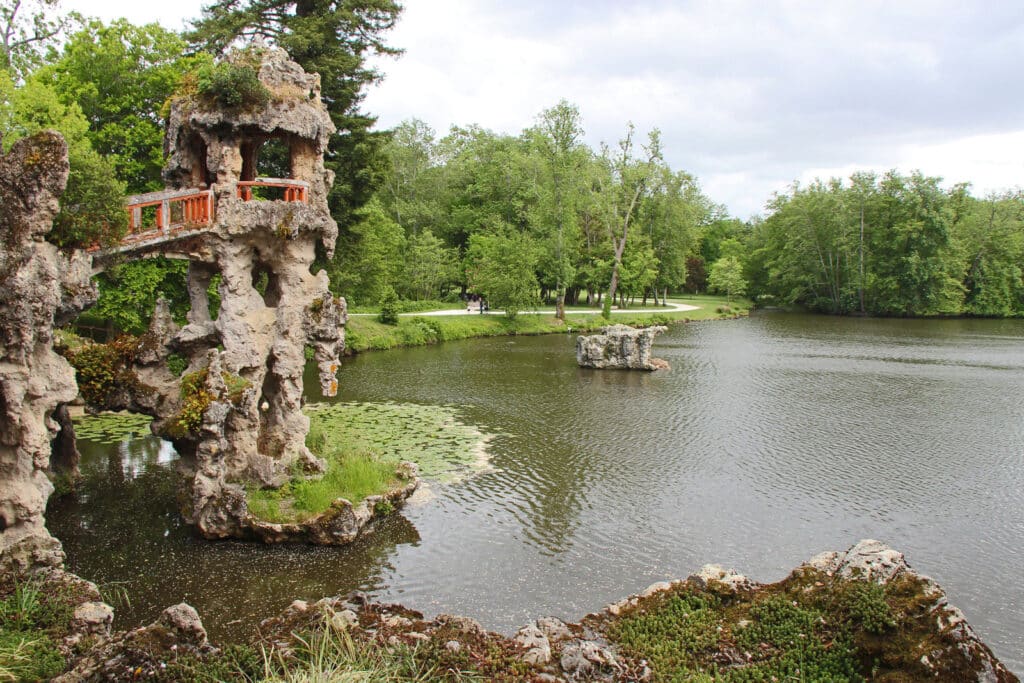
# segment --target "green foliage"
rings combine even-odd
[[[1024,275],[1020,266],[1024,255],[1024,203],[1019,192],[979,199],[972,198],[963,185],[946,192],[939,187],[939,180],[914,173],[907,176],[892,171],[880,177],[866,173],[855,174],[845,183],[838,179],[794,187],[771,204],[771,215],[750,235],[746,275],[754,294],[818,311],[842,314],[854,313],[895,316],[974,315],[1024,315]]]
[[[0,601],[0,680],[24,681],[49,680],[63,671],[66,665],[54,637],[66,631],[71,618],[74,600],[67,590],[56,590],[37,579],[21,579],[10,586]]]
[[[180,394],[182,404],[178,413],[168,424],[165,429],[167,434],[175,438],[183,438],[197,433],[202,424],[203,417],[209,406],[216,398],[206,387],[206,381],[208,377],[208,370],[204,369],[181,377]]]
[[[534,269],[537,262],[537,253],[535,245],[529,237],[518,233],[491,235],[479,234],[471,236],[467,256],[467,281],[472,290],[482,295],[492,308],[502,308],[508,318],[514,319],[520,310],[536,304],[538,300],[537,291],[538,285]]]
[[[222,61],[215,64],[206,64],[201,66],[197,74],[197,89],[199,94],[212,100],[219,106],[225,108],[248,107],[261,107],[269,101],[271,94],[259,79],[256,69],[249,64]]]
[[[407,404],[346,403],[314,406],[306,410],[311,420],[306,443],[310,450],[327,461],[328,470],[320,480],[298,475],[282,488],[275,490],[249,490],[248,507],[260,519],[277,522],[302,520],[323,512],[339,497],[357,504],[368,496],[386,493],[398,483],[395,472],[400,460],[411,460],[420,465],[421,476],[438,481],[451,481],[466,474],[479,464],[480,454],[485,438],[480,431],[459,421],[453,408]],[[385,516],[393,511],[394,505],[385,499],[375,506],[375,513]]]
[[[701,596],[685,593],[675,593],[651,609],[635,613],[612,623],[609,627],[609,636],[629,653],[647,660],[662,680],[673,680],[673,672],[681,672],[698,668],[699,656],[718,647],[719,602],[713,595]]]
[[[42,63],[47,52],[58,44],[64,34],[81,21],[81,17],[77,13],[59,14],[59,0],[19,0],[0,2],[0,33],[3,37],[0,47],[0,71],[8,71],[16,77],[23,78]]]
[[[335,258],[327,267],[335,293],[361,301],[377,303],[381,301],[387,291],[395,288],[399,283],[403,261],[402,255],[405,239],[401,227],[391,219],[377,201],[372,201],[356,213],[356,221],[347,227],[346,233],[340,238]]]
[[[217,683],[228,681],[254,681],[263,680],[267,672],[263,652],[255,646],[247,644],[230,644],[220,648],[213,653],[202,656],[191,654],[180,654],[166,663],[166,668],[159,672],[155,680],[162,682]]]
[[[86,135],[94,150],[113,166],[115,176],[126,184],[128,193],[136,193],[162,189],[161,171],[163,164],[163,105],[179,87],[183,75],[195,69],[205,59],[195,56],[185,56],[186,45],[179,35],[156,24],[137,26],[119,18],[108,25],[94,19],[68,39],[54,62],[37,72],[34,77],[51,85],[65,106],[78,105],[88,123]]]
[[[735,256],[726,256],[713,263],[708,276],[708,287],[711,291],[726,294],[729,301],[735,296],[741,296],[746,293],[747,283],[743,276],[743,266]]]
[[[848,612],[855,623],[869,633],[874,634],[882,634],[897,626],[892,610],[886,600],[885,587],[872,582],[855,582],[848,590],[843,593],[841,603]]]
[[[166,360],[166,364],[169,371],[176,376],[180,377],[184,372],[188,365],[188,358],[178,353],[170,353]]]
[[[383,294],[381,301],[378,319],[382,324],[393,325],[397,325],[399,312],[398,309],[398,299],[394,289],[388,287]]]
[[[126,262],[114,266],[95,277],[101,294],[89,313],[113,323],[118,329],[135,334],[142,334],[148,327],[158,298],[162,297],[168,300],[173,317],[179,324],[183,323],[190,306],[186,283],[188,261],[159,257]]]
[[[48,239],[62,247],[88,247],[95,243],[110,244],[120,239],[127,227],[127,217],[122,204],[126,187],[116,179],[112,165],[94,150],[87,136],[89,125],[77,103],[64,104],[52,86],[34,77],[21,87],[13,89],[0,83],[0,89],[7,92],[0,100],[0,121],[9,126],[4,132],[3,143],[5,151],[17,140],[45,129],[57,129],[67,140],[70,169],[67,187],[60,199],[60,209]]]
[[[129,335],[123,335],[106,344],[86,343],[75,349],[66,350],[67,358],[76,371],[77,381],[80,393],[89,405],[100,409],[117,408],[112,402],[120,390],[138,385],[138,380],[131,367],[139,350],[139,338]]]
[[[196,436],[202,424],[205,413],[213,401],[226,401],[237,404],[241,399],[242,394],[251,384],[244,378],[224,371],[220,374],[224,389],[218,396],[208,386],[209,371],[207,367],[182,376],[180,386],[181,407],[177,414],[166,423],[163,433],[172,438],[187,438]]]
[[[450,284],[458,279],[457,257],[455,249],[446,248],[443,242],[428,229],[410,237],[407,241],[400,287],[404,296],[415,299],[429,299],[443,294]]]

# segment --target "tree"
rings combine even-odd
[[[359,303],[378,303],[397,282],[401,266],[401,254],[406,240],[401,227],[386,214],[378,201],[372,201],[355,213],[356,220],[343,237],[335,258],[331,263],[328,272],[335,291]]]
[[[381,74],[368,64],[368,58],[375,55],[396,55],[401,52],[383,43],[383,35],[393,27],[402,7],[393,0],[218,0],[207,7],[186,37],[195,46],[218,54],[237,40],[263,39],[284,49],[306,71],[320,73],[323,99],[338,131],[330,140],[326,165],[337,173],[329,198],[332,213],[340,225],[347,225],[353,212],[368,201],[383,179],[384,161],[381,150],[387,135],[369,131],[375,119],[359,110],[365,87],[380,80]]]
[[[604,317],[610,317],[610,310],[618,285],[623,254],[628,240],[629,229],[638,209],[641,198],[655,169],[655,163],[661,159],[660,134],[657,129],[650,132],[648,144],[643,147],[645,158],[636,158],[633,139],[634,127],[630,124],[625,138],[619,141],[619,152],[612,158],[607,147],[602,151],[609,173],[607,186],[601,189],[606,198],[607,224],[614,251],[614,258],[607,298],[603,312]]]
[[[535,247],[528,236],[514,232],[508,234],[476,234],[471,236],[467,256],[467,280],[472,289],[483,296],[491,306],[503,308],[507,317],[513,320],[520,310],[536,303],[538,285],[535,273],[537,254]]]
[[[55,44],[62,34],[81,20],[77,13],[60,14],[60,0],[0,0],[0,71],[8,71],[17,79],[23,78],[42,63],[45,50]]]
[[[582,144],[583,128],[578,108],[563,99],[557,105],[542,112],[534,129],[528,132],[534,148],[540,156],[544,175],[542,188],[538,185],[540,224],[551,229],[547,239],[552,243],[546,271],[551,274],[556,295],[556,318],[564,320],[565,290],[575,275],[569,248],[576,243],[576,209],[582,190],[579,181],[581,168],[586,161],[586,151]]]
[[[161,295],[172,303],[172,313],[179,322],[183,322],[189,308],[189,300],[185,285],[187,261],[155,258],[140,260],[114,266],[98,276],[100,291],[100,296],[96,304],[91,310],[94,314],[114,324],[121,331],[139,334],[147,329],[157,300]]]
[[[155,24],[136,26],[124,20],[118,20],[108,25],[94,20],[70,38],[57,60],[36,72],[31,78],[50,84],[65,105],[78,104],[89,125],[86,134],[95,150],[113,164],[118,178],[126,184],[129,192],[135,193],[163,189],[161,174],[163,163],[164,105],[179,86],[183,75],[196,69],[204,59],[196,57],[182,57],[186,44],[178,35]]]
[[[458,259],[454,249],[446,248],[441,240],[437,238],[428,230],[408,238],[403,267],[402,293],[410,299],[430,299],[440,296],[449,284],[456,281],[458,274],[457,264]]]
[[[381,195],[383,203],[395,221],[403,227],[407,235],[415,235],[423,230],[432,228],[436,224],[440,210],[439,202],[441,191],[437,168],[435,131],[418,118],[401,122],[394,130],[391,138],[384,148],[384,153],[389,162],[389,168],[384,178]]]
[[[747,283],[743,276],[743,266],[735,256],[728,256],[720,259],[713,264],[709,272],[708,281],[709,288],[714,291],[726,294],[729,301],[735,296],[742,296],[746,291]]]
[[[66,190],[60,199],[60,209],[48,239],[63,247],[86,247],[98,242],[109,244],[117,241],[125,233],[127,222],[122,203],[125,192],[124,185],[116,179],[111,165],[93,149],[87,137],[88,124],[77,104],[64,105],[51,87],[32,79],[17,89],[7,80],[8,86],[0,86],[0,120],[8,126],[2,133],[5,150],[17,140],[45,129],[55,129],[62,133],[68,144],[70,171]]]

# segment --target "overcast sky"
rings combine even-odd
[[[751,2],[722,0],[687,2],[604,0],[405,0],[406,9],[389,42],[406,53],[379,63],[386,80],[367,94],[364,107],[386,128],[412,116],[424,120],[442,135],[453,125],[477,124],[499,132],[516,133],[533,123],[538,113],[565,98],[580,108],[589,143],[616,142],[631,120],[641,132],[660,127],[666,158],[673,168],[694,172],[707,194],[742,219],[760,212],[774,191],[783,191],[792,181],[848,174],[856,169],[918,169],[951,182],[973,181],[975,194],[1024,186],[1024,88],[1020,87],[1024,57],[1024,2],[1018,0],[962,1]],[[136,22],[157,21],[174,30],[199,13],[200,2],[146,3],[117,0],[65,0],[64,6],[107,19],[123,15]]]

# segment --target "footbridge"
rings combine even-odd
[[[130,196],[124,201],[128,217],[128,231],[118,244],[108,247],[94,246],[89,250],[101,256],[172,249],[176,242],[215,230],[218,226],[216,219],[217,187],[158,191]],[[256,178],[249,181],[237,181],[229,195],[244,202],[266,200],[309,204],[309,183],[303,180],[275,178]]]

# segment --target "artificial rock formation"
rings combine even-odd
[[[603,327],[599,335],[578,336],[576,350],[577,362],[582,367],[605,369],[655,370],[668,368],[667,361],[651,357],[654,336],[667,330],[666,326],[656,326],[639,329],[619,324]]]
[[[334,127],[320,97],[319,75],[306,73],[279,49],[256,48],[227,57],[238,68],[253,64],[270,97],[226,108],[209,96],[191,94],[172,101],[166,140],[168,159],[164,174],[171,190],[209,189],[213,192],[214,218],[207,228],[155,246],[163,253],[189,260],[188,283],[191,305],[187,324],[179,330],[168,320],[154,321],[147,346],[165,356],[170,349],[187,356],[189,364],[184,377],[192,382],[192,396],[167,395],[163,382],[149,380],[167,400],[157,401],[157,430],[172,438],[182,453],[195,453],[195,470],[191,504],[185,515],[209,538],[260,536],[245,504],[245,487],[280,487],[298,470],[314,475],[325,467],[304,445],[310,421],[301,411],[306,347],[312,347],[323,393],[332,397],[337,391],[336,373],[344,343],[345,301],[330,294],[326,272],[310,273],[318,243],[329,258],[339,232],[326,203],[334,174],[323,166],[323,156]],[[256,180],[260,150],[268,141],[287,151],[290,178],[269,180],[279,195],[256,201],[245,182]],[[212,315],[206,291],[215,276],[219,276],[220,309]],[[183,417],[188,410],[201,411],[201,419]]]
[[[82,252],[65,253],[44,239],[59,209],[58,200],[65,187],[69,170],[66,143],[57,132],[48,131],[17,141],[7,155],[0,154],[0,364],[0,574],[62,565],[64,556],[59,542],[46,531],[44,516],[46,502],[53,488],[47,474],[51,458],[51,443],[59,429],[52,415],[59,405],[72,401],[78,395],[74,371],[64,358],[53,352],[53,328],[66,323],[95,300],[96,292],[91,280],[91,258]]]

